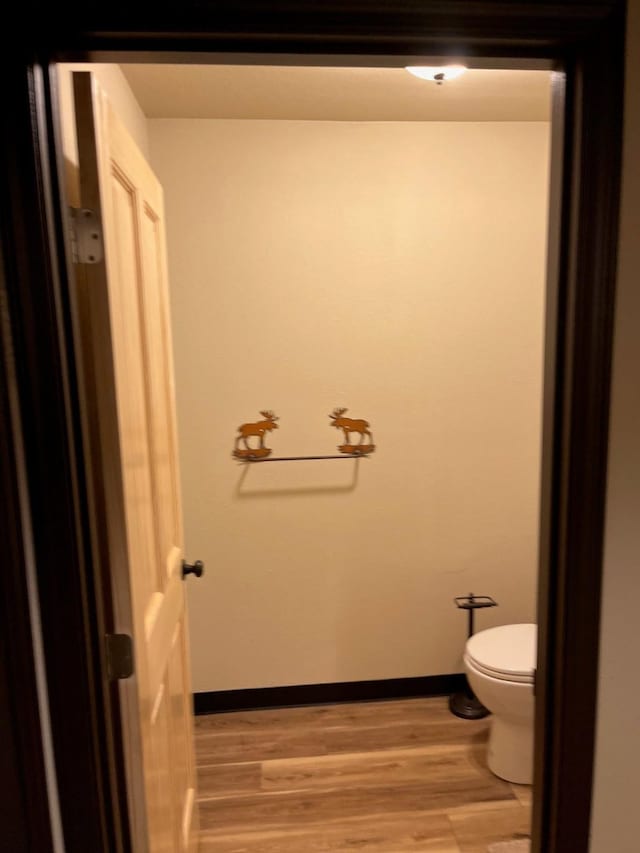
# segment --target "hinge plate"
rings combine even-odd
[[[106,649],[107,671],[108,678],[112,681],[130,678],[134,671],[133,658],[133,651],[132,638],[126,634],[107,634],[105,637]]]
[[[103,257],[103,241],[101,224],[95,211],[87,208],[72,208],[70,210],[70,228],[73,263],[78,264],[99,264]]]

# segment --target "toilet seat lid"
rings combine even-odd
[[[537,658],[537,625],[528,623],[501,626],[482,631],[476,634],[467,641],[466,655],[472,665],[485,672],[498,678],[517,681],[532,680]]]

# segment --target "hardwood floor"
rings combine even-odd
[[[484,758],[488,721],[462,721],[449,714],[446,698],[366,703],[209,715],[195,718],[200,814],[200,853],[318,853],[334,851],[461,853],[486,853],[489,843],[528,836],[530,816],[530,788],[508,784],[489,773]]]

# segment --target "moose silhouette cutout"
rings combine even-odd
[[[336,408],[329,416],[331,420],[331,425],[343,431],[345,444],[338,446],[341,453],[357,455],[373,452],[375,448],[369,422],[362,419],[355,419],[344,417],[344,413],[349,410],[346,408]],[[357,433],[361,436],[358,444],[354,444],[350,443],[350,433]],[[368,437],[368,443],[364,444],[365,435]]]
[[[259,412],[265,419],[257,422],[242,424],[238,429],[239,435],[236,437],[233,455],[239,458],[259,458],[268,456],[272,452],[270,448],[265,447],[264,439],[266,433],[279,428],[276,422],[279,418],[271,411],[266,410]],[[248,438],[259,438],[259,447],[252,447],[249,443]],[[241,440],[244,444],[244,449],[239,447]]]

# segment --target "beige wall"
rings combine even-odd
[[[150,120],[152,163],[165,188],[187,552],[208,564],[204,579],[189,583],[193,682],[195,691],[459,672],[467,622],[451,598],[472,591],[497,597],[501,608],[480,615],[480,626],[534,619],[536,564],[548,127],[547,123],[370,123],[204,120]],[[269,438],[277,455],[334,453],[339,437],[326,416],[337,405],[370,420],[378,449],[373,459],[241,466],[230,458],[236,428],[267,406],[280,416],[280,429]]]
[[[640,145],[640,106],[637,95],[640,78],[640,2],[634,0],[629,5],[623,180],[620,244],[614,353],[607,517],[601,635],[600,677],[591,849],[592,853],[636,853],[639,846],[638,789],[640,785],[640,691],[638,679],[638,657],[640,653],[638,626],[638,604],[640,596],[640,385],[638,376],[640,361],[640,289],[638,285],[640,216],[640,173],[637,162]]]
[[[110,64],[83,63],[65,64],[57,65],[62,143],[66,167],[67,189],[70,204],[78,206],[79,202],[77,179],[78,156],[74,120],[73,90],[72,71],[91,71],[109,98],[132,137],[145,156],[149,157],[149,143],[147,125],[147,120],[119,66]]]

